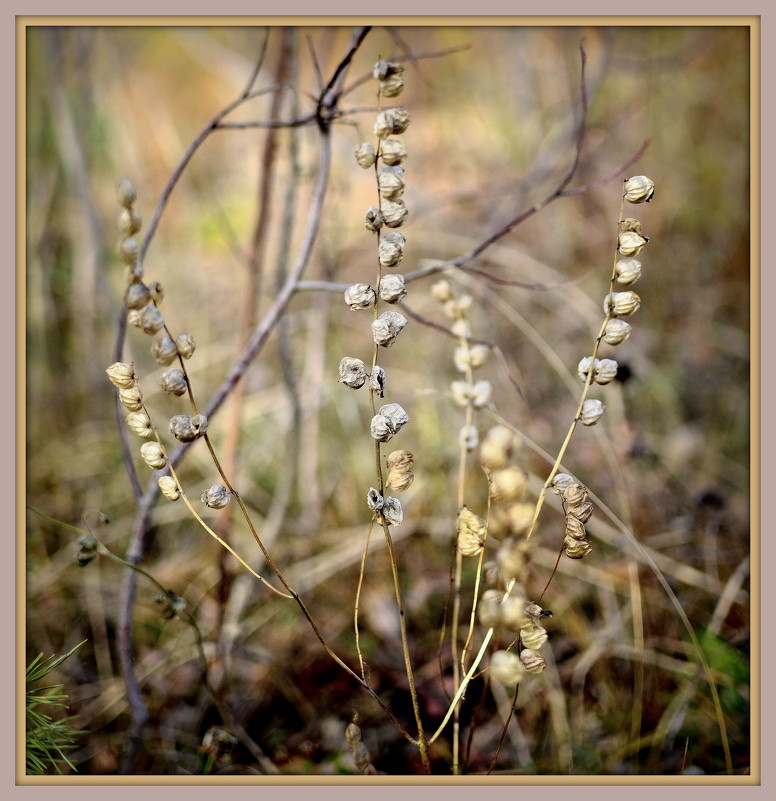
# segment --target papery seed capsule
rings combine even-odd
[[[451,395],[454,403],[458,406],[464,408],[468,406],[469,402],[469,389],[468,384],[464,381],[453,381],[450,387]]]
[[[386,166],[381,168],[378,174],[378,187],[380,196],[390,201],[398,201],[403,195],[405,186],[403,177],[404,173],[404,168],[400,166]]]
[[[646,176],[642,175],[638,175],[625,180],[624,185],[624,195],[625,199],[632,203],[650,202],[654,194],[654,182]]]
[[[142,459],[150,467],[157,470],[163,468],[167,462],[167,458],[161,445],[155,441],[150,441],[142,444],[140,450]]]
[[[486,380],[482,380],[475,383],[471,391],[471,396],[472,406],[476,409],[480,409],[484,407],[490,402],[492,391],[492,387],[490,382]]]
[[[396,403],[390,403],[383,406],[379,409],[379,414],[386,417],[390,420],[395,434],[399,431],[403,426],[409,422],[409,418],[406,412],[400,404]]]
[[[160,364],[169,365],[175,359],[178,354],[177,346],[170,338],[165,335],[156,339],[152,344],[151,349],[151,353],[155,361]]]
[[[467,425],[462,427],[459,433],[459,444],[465,448],[467,452],[471,452],[477,448],[479,444],[479,433],[475,425]]]
[[[599,363],[599,360],[588,356],[581,359],[578,365],[578,376],[581,381],[585,382],[592,367],[594,376],[595,374],[595,370]]]
[[[362,168],[367,169],[375,164],[375,153],[373,145],[369,143],[363,142],[358,145],[355,150],[355,157],[357,162]]]
[[[373,70],[373,77],[379,80],[379,90],[381,94],[387,97],[394,97],[401,93],[404,83],[402,75],[404,69],[402,65],[394,62],[378,61]]]
[[[489,672],[492,679],[507,686],[512,686],[518,684],[526,674],[526,671],[517,655],[507,651],[500,650],[493,653],[490,660]]]
[[[388,274],[381,278],[379,286],[379,294],[381,299],[387,303],[391,304],[396,303],[403,299],[407,293],[404,280],[404,276],[399,274]]]
[[[117,362],[107,367],[106,372],[109,379],[113,385],[120,389],[131,388],[135,383],[135,373],[133,364]]]
[[[117,184],[116,190],[119,204],[125,208],[129,208],[136,202],[136,192],[133,184],[131,180],[125,178],[120,180]]]
[[[381,511],[383,518],[388,525],[400,525],[403,520],[403,512],[400,501],[397,499],[389,496],[385,498],[385,502]]]
[[[191,358],[196,348],[196,343],[194,337],[189,333],[184,332],[177,336],[175,342],[175,347],[182,358],[187,359]]]
[[[398,312],[390,310],[382,313],[378,319],[371,324],[374,342],[384,347],[388,347],[392,346],[396,338],[406,325],[408,321],[403,315]]]
[[[367,496],[367,505],[372,512],[381,510],[384,504],[383,496],[380,494],[378,490],[373,487],[369,489]]]
[[[375,304],[375,291],[367,284],[363,283],[359,283],[350,286],[344,293],[345,302],[353,310],[360,310],[370,308]]]
[[[139,253],[139,245],[135,237],[125,237],[119,242],[118,254],[121,260],[128,265],[132,265],[137,260]]]
[[[122,234],[126,236],[130,236],[139,232],[142,226],[142,216],[133,208],[124,208],[120,213],[118,219],[118,226]]]
[[[142,407],[142,394],[139,386],[136,383],[134,386],[127,388],[123,388],[119,390],[119,401],[129,410],[135,412],[140,411]]]
[[[393,166],[401,163],[407,156],[407,150],[405,146],[400,140],[388,139],[383,141],[380,150],[380,156],[385,164]]]
[[[409,113],[401,106],[387,109],[379,113],[376,117],[374,125],[374,135],[381,139],[385,139],[389,136],[403,133],[409,125],[410,120]]]
[[[505,426],[496,426],[488,430],[480,448],[480,461],[482,465],[490,470],[495,470],[506,466],[518,448],[519,442],[514,432]]]
[[[529,559],[530,543],[523,538],[517,539],[509,537],[503,541],[496,553],[496,562],[506,580],[524,581],[526,569]]]
[[[394,74],[401,74],[403,71],[403,66],[396,62],[390,62],[382,59],[374,64],[372,76],[375,80],[382,81]]]
[[[600,400],[588,399],[584,402],[580,417],[580,421],[583,425],[590,426],[595,425],[602,415],[605,407]]]
[[[398,265],[403,258],[406,239],[400,232],[395,231],[391,231],[381,236],[378,248],[378,257],[380,262],[383,266],[390,267]]]
[[[546,660],[535,649],[525,648],[520,652],[520,660],[523,666],[528,673],[537,674],[543,672],[547,666]]]
[[[554,477],[552,483],[554,490],[557,494],[562,494],[565,489],[570,486],[578,483],[570,474],[559,472]]]
[[[604,341],[611,345],[616,345],[621,343],[627,339],[632,329],[631,325],[626,322],[619,319],[609,319],[606,324],[603,337]]]
[[[527,625],[531,625],[531,620],[525,612],[526,599],[514,593],[514,590],[511,595],[504,599],[501,605],[500,623],[508,628],[516,631]]]
[[[396,469],[390,469],[388,473],[385,486],[390,489],[397,491],[403,491],[409,488],[414,479],[414,474],[410,471],[404,471]]]
[[[588,502],[588,490],[584,485],[577,483],[571,483],[564,487],[562,494],[563,500],[567,508],[576,506]]]
[[[515,536],[519,536],[526,533],[531,527],[535,510],[534,504],[527,502],[519,502],[511,504],[506,510],[510,531]]]
[[[130,413],[125,419],[127,424],[131,431],[141,437],[150,437],[153,431],[150,419],[146,412],[142,411],[136,411]]]
[[[605,297],[604,302],[604,313],[614,315],[612,316],[630,315],[636,312],[640,306],[640,298],[634,291],[626,291],[622,292],[613,292]]]
[[[640,253],[649,240],[638,232],[626,230],[619,234],[618,241],[618,250],[624,256],[634,256]]]
[[[412,469],[414,462],[414,456],[410,451],[404,450],[394,450],[386,458],[388,468],[399,471],[408,471]]]
[[[467,372],[468,368],[475,369],[483,365],[486,360],[490,350],[487,345],[469,345],[457,347],[454,352],[454,363],[459,372]]]
[[[364,223],[367,230],[373,232],[379,232],[384,223],[383,213],[376,207],[369,207],[365,213]]]
[[[453,296],[452,293],[452,287],[448,281],[444,279],[440,279],[431,286],[430,293],[433,298],[439,302],[444,303],[451,300]]]
[[[384,391],[387,385],[387,376],[383,368],[377,365],[375,365],[369,377],[370,389],[378,393],[382,399],[384,396]]]
[[[588,521],[592,515],[594,509],[593,505],[590,501],[586,501],[577,505],[567,507],[567,511],[568,515],[573,516],[581,522],[584,523]]]
[[[610,382],[616,377],[618,366],[616,361],[611,359],[601,359],[595,367],[594,381],[600,385],[604,385]]]
[[[153,281],[148,284],[149,290],[152,298],[157,305],[163,301],[164,297],[164,290],[162,284],[158,281]]]
[[[164,319],[159,309],[154,304],[148,304],[139,311],[139,321],[137,324],[146,334],[153,335],[159,332],[164,326]]]
[[[478,616],[481,624],[487,628],[494,628],[500,623],[501,601],[504,595],[501,591],[494,589],[488,589],[482,595],[478,607]]]
[[[592,546],[588,539],[577,540],[567,536],[564,540],[564,548],[567,556],[574,559],[582,559],[592,551]]]
[[[401,226],[405,221],[408,215],[408,209],[402,200],[393,201],[385,200],[381,205],[381,210],[384,223],[390,228],[396,228]]]
[[[615,267],[617,280],[620,284],[633,284],[640,278],[642,270],[642,266],[640,261],[631,257],[617,260]]]
[[[160,379],[159,383],[163,391],[167,394],[174,396],[182,396],[187,390],[188,385],[184,371],[179,368],[170,368],[163,373]]]
[[[392,427],[391,422],[387,417],[381,414],[377,414],[372,419],[370,425],[370,433],[373,438],[380,442],[388,442],[393,436],[395,432]]]
[[[460,339],[469,339],[472,334],[471,326],[468,320],[460,318],[453,322],[450,331]]]
[[[208,429],[208,423],[207,419],[204,415],[199,414],[195,415],[176,415],[171,418],[169,422],[169,429],[171,434],[180,441],[185,442],[191,441],[205,434]]]
[[[161,476],[158,480],[158,484],[162,493],[168,500],[175,501],[180,497],[180,490],[175,479],[170,476]]]
[[[586,531],[583,522],[574,516],[570,514],[566,516],[565,527],[565,532],[564,536],[572,538],[572,539],[581,540],[586,538]]]
[[[483,546],[483,542],[486,532],[486,528],[485,521],[479,516],[475,514],[464,505],[460,510],[457,517],[457,548],[460,553],[465,556],[471,556],[479,554]]]
[[[494,471],[490,477],[489,494],[492,499],[505,502],[522,499],[527,487],[528,477],[527,472],[516,466],[508,466]]]
[[[343,357],[339,366],[339,377],[338,381],[353,389],[357,389],[364,385],[367,378],[364,361],[351,357]]]
[[[210,508],[217,509],[221,509],[227,506],[231,498],[230,493],[224,485],[220,484],[216,484],[204,491],[201,496],[201,501]]]
[[[543,627],[532,624],[520,629],[520,638],[522,643],[525,647],[534,650],[538,650],[547,640],[549,636]]]

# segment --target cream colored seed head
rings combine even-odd
[[[231,494],[223,484],[216,484],[204,491],[201,496],[201,501],[210,508],[217,509],[221,509],[227,506],[231,498]]]
[[[615,345],[620,344],[628,338],[632,329],[631,324],[619,319],[615,318],[608,320],[606,324],[603,338],[605,342],[610,345]]]
[[[489,470],[495,470],[506,466],[511,458],[519,451],[520,441],[513,431],[505,426],[496,426],[488,430],[480,448],[480,463]]]
[[[400,164],[407,156],[407,150],[405,146],[400,140],[390,139],[384,140],[380,149],[380,154],[384,163],[391,166]]]
[[[617,361],[610,359],[601,359],[595,368],[594,379],[595,382],[600,385],[604,385],[610,383],[616,377],[618,368]]]
[[[508,651],[500,650],[493,653],[490,660],[490,666],[489,670],[491,678],[496,681],[507,686],[512,686],[518,684],[526,674],[526,671],[518,656]]]
[[[566,555],[573,559],[582,559],[592,551],[592,546],[588,539],[579,540],[567,536],[564,540],[564,546]]]
[[[580,417],[580,422],[586,426],[591,426],[596,424],[603,414],[605,406],[600,400],[592,399],[588,399],[584,402]]]
[[[150,437],[153,431],[150,419],[146,412],[142,411],[133,411],[125,419],[127,424],[131,431],[141,437]]]
[[[520,660],[523,666],[528,673],[537,674],[543,672],[547,666],[546,660],[535,649],[525,648],[520,652]]]
[[[384,347],[388,347],[392,346],[397,337],[407,324],[407,320],[401,313],[390,310],[381,314],[379,318],[372,323],[373,340],[377,344]]]
[[[175,342],[175,347],[182,358],[186,359],[190,359],[196,348],[196,343],[194,337],[189,333],[184,332],[177,336]]]
[[[642,175],[638,175],[625,180],[624,185],[624,195],[625,199],[632,203],[650,202],[654,194],[654,182],[646,176]]]
[[[531,624],[520,629],[520,638],[524,647],[534,650],[539,650],[548,638],[548,634],[544,628],[531,623]]]
[[[151,349],[151,353],[156,362],[165,365],[171,364],[175,359],[178,354],[178,350],[175,342],[165,335],[156,339],[152,344]]]
[[[402,200],[391,201],[386,199],[381,205],[381,211],[383,220],[386,226],[390,228],[395,228],[400,227],[404,223],[408,216],[408,210],[405,204]]]
[[[106,371],[109,379],[113,385],[120,389],[126,389],[134,386],[136,379],[133,365],[129,363],[116,362],[108,367]]]
[[[170,368],[163,373],[160,379],[159,383],[163,391],[167,394],[179,397],[186,393],[188,385],[185,374],[181,368]]]
[[[632,257],[617,260],[615,267],[618,282],[622,284],[633,284],[640,278],[642,271],[642,266],[640,261]]]
[[[515,536],[519,536],[527,533],[531,526],[536,506],[532,503],[522,501],[510,504],[506,511],[509,523],[510,532]]]
[[[353,389],[357,389],[364,385],[367,378],[365,364],[362,360],[351,357],[342,357],[339,367],[339,377],[338,381]]]
[[[142,407],[142,393],[139,386],[136,384],[128,388],[119,389],[119,399],[123,406],[129,410],[135,412],[140,411]]]
[[[125,208],[129,208],[132,207],[136,200],[136,191],[131,180],[124,178],[117,183],[117,198],[120,205]]]
[[[383,276],[380,281],[379,288],[379,295],[381,299],[387,303],[392,304],[396,303],[403,299],[407,293],[404,280],[404,276],[399,274],[389,274]]]
[[[473,556],[479,554],[483,546],[483,542],[486,532],[485,521],[480,517],[472,512],[465,506],[458,512],[457,523],[457,547],[459,552],[465,556]]]
[[[358,145],[355,150],[355,157],[357,162],[362,168],[367,169],[373,166],[375,162],[375,153],[373,145],[369,143],[363,142]]]
[[[496,470],[491,474],[489,492],[492,499],[505,502],[519,500],[523,498],[527,485],[528,476],[526,472],[517,466],[508,466]]]
[[[163,476],[158,478],[158,484],[162,493],[168,500],[175,501],[180,497],[180,490],[175,479],[170,476]]]
[[[167,464],[167,459],[162,447],[156,440],[147,442],[141,444],[141,457],[148,466],[156,470],[162,469]]]
[[[354,311],[361,310],[373,307],[375,302],[375,293],[371,286],[365,283],[359,283],[350,286],[344,293],[344,298],[347,305]]]

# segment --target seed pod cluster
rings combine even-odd
[[[490,660],[490,670],[492,678],[507,686],[517,684],[528,674],[537,674],[546,669],[546,661],[539,651],[548,638],[547,630],[540,624],[541,617],[551,615],[534,602],[529,602],[514,591],[507,598],[498,590],[489,590],[484,593],[480,603],[480,621],[491,628],[500,625],[518,633],[522,647],[518,655],[509,650],[495,651]]]
[[[457,518],[457,549],[463,556],[473,556],[478,555],[482,552],[487,531],[485,521],[479,516],[475,514],[464,505],[459,511]]]
[[[565,515],[564,550],[567,556],[574,559],[580,559],[592,552],[592,546],[587,537],[587,533],[584,524],[591,518],[593,511],[593,506],[589,499],[589,494],[587,488],[566,474],[557,474],[553,481],[554,491],[561,496]]]
[[[414,473],[411,471],[414,463],[414,458],[412,453],[406,450],[395,450],[388,455],[387,460],[388,472],[386,482],[386,487],[398,491],[406,490],[411,484],[414,478]]]

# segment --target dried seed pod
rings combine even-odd
[[[601,359],[595,367],[594,381],[600,385],[604,385],[610,382],[616,377],[618,366],[616,361],[611,359]]]
[[[414,474],[410,471],[406,471],[395,469],[390,469],[387,475],[386,482],[386,487],[395,491],[403,491],[409,488],[414,479]]]
[[[407,150],[405,146],[400,140],[385,139],[380,148],[380,156],[384,163],[391,166],[399,164],[407,157]]]
[[[142,443],[140,451],[143,461],[151,468],[157,470],[161,469],[167,464],[167,458],[162,447],[156,440]]]
[[[554,491],[558,494],[562,494],[564,489],[574,484],[578,483],[570,474],[559,472],[553,477],[552,484]]]
[[[573,515],[571,514],[567,514],[565,522],[565,529],[564,536],[570,538],[578,540],[586,539],[586,531],[583,522]]]
[[[403,512],[400,501],[397,499],[389,496],[385,498],[384,504],[381,513],[385,522],[389,525],[400,525],[403,520]]]
[[[525,626],[532,625],[532,621],[526,612],[526,599],[516,594],[514,592],[502,601],[500,613],[500,623],[506,627],[515,631],[519,631]]]
[[[123,388],[119,390],[119,401],[129,410],[135,412],[140,411],[142,407],[142,393],[139,386],[136,383],[134,386],[127,388]]]
[[[625,199],[632,203],[650,202],[654,194],[654,182],[646,176],[642,175],[638,175],[625,180],[624,185],[624,195]]]
[[[595,375],[595,368],[599,365],[599,360],[588,356],[581,359],[578,365],[578,376],[581,381],[585,382],[592,367],[593,371],[593,375]]]
[[[506,514],[510,531],[515,536],[519,536],[525,534],[531,527],[535,510],[535,505],[529,502],[521,502],[511,503],[506,510]]]
[[[373,337],[375,343],[384,347],[388,347],[392,346],[396,338],[406,325],[408,321],[401,313],[391,310],[381,313],[381,316],[371,324]]]
[[[625,315],[630,315],[636,312],[640,306],[640,298],[634,291],[625,291],[623,292],[613,292],[605,297],[603,308],[605,314],[610,314],[614,316]]]
[[[546,660],[536,650],[529,648],[524,648],[520,654],[520,660],[523,666],[528,673],[537,674],[543,672],[547,666]]]
[[[480,517],[472,512],[464,505],[459,512],[457,518],[457,548],[460,553],[465,556],[471,556],[478,555],[484,546],[483,543],[486,532],[486,528],[485,521]]]
[[[384,110],[377,115],[375,120],[373,132],[378,138],[383,139],[393,135],[398,135],[404,132],[407,128],[410,122],[410,117],[408,112],[403,107],[399,106]]]
[[[157,305],[161,303],[164,298],[164,290],[162,284],[158,281],[151,281],[148,286],[151,296],[153,300]]]
[[[568,514],[576,518],[583,523],[587,522],[592,515],[594,508],[592,503],[588,501],[569,507],[567,509]]]
[[[177,351],[183,359],[190,359],[196,348],[196,343],[194,337],[189,333],[183,332],[176,337],[175,344]]]
[[[463,408],[467,407],[469,403],[469,385],[464,381],[452,381],[450,388],[451,394],[454,404]]]
[[[373,438],[380,442],[388,442],[395,433],[392,427],[391,422],[387,417],[381,414],[377,414],[372,419],[370,425],[370,433]]]
[[[355,769],[358,774],[367,775],[376,775],[377,771],[370,761],[370,756],[368,750],[362,741],[361,736],[361,729],[356,723],[352,723],[347,726],[345,734],[347,743],[353,755],[353,764]]]
[[[131,266],[137,261],[139,254],[139,244],[135,237],[125,237],[119,242],[118,253],[121,260],[126,264]]]
[[[384,502],[383,497],[376,488],[371,487],[367,495],[367,504],[370,510],[374,512],[379,511],[383,508]]]
[[[459,318],[453,322],[450,331],[461,339],[469,339],[472,333],[469,321],[463,318]]]
[[[471,396],[472,406],[476,409],[480,409],[484,407],[490,402],[492,391],[492,387],[490,382],[486,380],[482,380],[475,383],[471,390]]]
[[[125,419],[127,424],[131,431],[141,437],[151,437],[153,430],[149,416],[145,411],[130,412]]]
[[[616,318],[608,320],[605,327],[603,339],[607,344],[612,345],[620,344],[628,338],[632,329],[631,324]]]
[[[124,304],[127,309],[140,309],[151,302],[151,293],[149,287],[141,282],[136,282],[130,284],[125,291],[124,298]]]
[[[636,231],[632,230],[624,230],[619,234],[618,241],[618,250],[624,256],[633,256],[638,255],[649,240],[644,236]]]
[[[365,142],[358,144],[355,150],[355,157],[357,162],[362,168],[367,169],[373,166],[376,158],[374,148],[372,144]]]
[[[452,293],[452,288],[449,282],[443,278],[431,285],[430,293],[433,298],[441,303],[445,303],[451,300],[453,296]]]
[[[622,284],[633,284],[640,278],[642,270],[641,262],[633,257],[620,259],[616,263],[615,268],[617,281]]]
[[[353,310],[361,310],[373,307],[375,302],[375,293],[369,284],[359,283],[350,286],[344,293],[345,302]]]
[[[503,598],[503,592],[496,589],[489,589],[484,592],[480,599],[478,607],[478,616],[481,624],[487,628],[494,628],[498,626],[500,621],[501,607],[501,602]]]
[[[223,484],[217,484],[210,487],[202,493],[201,500],[207,507],[215,509],[221,509],[227,506],[231,498],[231,494]]]
[[[522,582],[525,577],[526,569],[530,556],[530,543],[523,539],[506,538],[502,543],[496,553],[496,562],[502,574],[506,580],[516,580]]]
[[[378,248],[378,259],[383,266],[390,267],[398,265],[403,258],[406,239],[400,232],[395,231],[391,231],[381,236]]]
[[[144,333],[151,335],[158,333],[164,326],[164,319],[159,309],[154,304],[148,304],[138,311],[137,309],[129,313],[128,320],[134,311],[137,316],[136,321],[132,323],[142,329]]]
[[[165,393],[174,396],[182,396],[187,390],[188,385],[184,371],[179,368],[171,368],[163,372],[159,382],[160,386]]]
[[[516,466],[508,466],[496,470],[490,475],[489,494],[492,499],[506,502],[520,499],[524,496],[527,485],[528,476],[525,471]]]
[[[470,368],[475,369],[483,365],[486,360],[490,350],[487,345],[469,345],[457,347],[454,352],[454,362],[456,369],[460,372],[467,372]]]
[[[381,299],[387,303],[391,304],[396,303],[403,299],[407,293],[405,285],[404,276],[399,274],[388,274],[381,278],[379,286],[379,294]]]
[[[467,452],[471,452],[477,448],[479,444],[479,433],[475,425],[464,425],[459,432],[459,443],[465,448]]]
[[[398,201],[402,196],[404,192],[404,168],[400,166],[383,166],[378,173],[378,188],[380,196],[390,201]]]
[[[492,679],[504,685],[511,686],[518,684],[527,673],[519,657],[513,653],[503,650],[498,650],[491,655],[489,671]]]
[[[387,376],[383,368],[375,364],[369,377],[369,381],[370,389],[378,393],[382,399],[384,396],[384,391],[387,385]]]
[[[394,62],[389,62],[381,59],[374,64],[372,76],[375,80],[382,81],[394,74],[401,74],[403,71],[403,67],[401,64]]]
[[[364,223],[367,230],[371,232],[379,232],[384,223],[383,213],[376,207],[369,207],[365,213]]]
[[[106,372],[109,379],[113,385],[120,389],[126,389],[134,386],[136,379],[133,364],[127,363],[117,362],[107,367]]]
[[[131,180],[124,178],[118,182],[116,187],[118,203],[124,208],[128,208],[132,207],[136,200],[136,191]]]
[[[396,228],[401,226],[405,221],[408,215],[408,210],[405,204],[402,200],[390,201],[392,200],[384,200],[381,205],[381,210],[384,223],[390,228]]]
[[[142,216],[133,208],[124,208],[120,213],[118,219],[118,225],[120,232],[126,236],[131,236],[139,232],[142,226]]]
[[[409,418],[405,410],[397,403],[390,403],[383,406],[379,409],[379,414],[388,418],[391,423],[394,433],[398,432],[403,426],[409,422]]]
[[[162,493],[168,500],[175,501],[179,498],[181,493],[176,481],[170,476],[161,476],[158,480],[158,484]]]
[[[380,60],[375,66],[373,70],[373,77],[379,80],[379,93],[386,97],[394,97],[401,93],[404,83],[402,75],[403,71],[403,65],[393,62],[387,62]]]
[[[564,548],[567,556],[574,559],[581,559],[588,555],[592,550],[592,546],[588,539],[584,539],[580,540],[569,537],[564,538]]]
[[[495,426],[488,430],[480,448],[480,463],[489,470],[495,470],[506,466],[519,447],[519,441],[514,432],[505,426]]]
[[[604,411],[604,405],[600,400],[588,399],[584,402],[580,417],[580,422],[586,426],[591,426],[597,423]]]
[[[156,362],[164,365],[168,365],[173,362],[178,354],[178,350],[176,344],[167,336],[165,335],[158,338],[152,343],[151,350],[151,354]]]
[[[588,490],[584,485],[577,483],[571,483],[564,486],[562,494],[564,503],[566,508],[571,508],[587,502],[588,500]]]
[[[338,381],[353,389],[357,389],[364,385],[367,377],[364,362],[359,359],[351,357],[343,357],[339,365],[339,377]]]
[[[199,414],[194,415],[176,415],[171,418],[169,422],[169,431],[175,438],[182,442],[187,442],[192,441],[206,433],[208,429],[208,422],[206,416]]]
[[[544,628],[531,623],[531,624],[520,629],[520,638],[523,645],[527,648],[534,650],[538,650],[548,640],[548,634]]]
[[[386,458],[388,468],[392,470],[402,471],[402,472],[411,470],[414,463],[414,457],[412,453],[406,450],[394,450]]]

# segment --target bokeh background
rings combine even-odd
[[[576,362],[591,351],[611,268],[621,185],[617,170],[650,142],[628,174],[648,174],[657,185],[654,202],[629,209],[649,236],[632,336],[616,350],[620,379],[597,394],[608,406],[600,425],[577,432],[564,463],[607,508],[589,524],[595,551],[581,562],[564,559],[547,592],[550,668],[519,700],[494,772],[512,774],[721,774],[727,770],[722,739],[700,660],[665,589],[632,542],[641,542],[690,620],[718,685],[734,772],[749,769],[750,147],[750,31],[745,27],[374,27],[352,60],[333,133],[333,163],[324,212],[305,280],[343,284],[373,280],[374,241],[362,228],[363,211],[374,202],[374,181],[352,158],[355,145],[370,138],[376,98],[368,76],[377,58],[410,55],[401,102],[409,111],[404,273],[461,255],[556,189],[572,162],[580,116],[580,42],[586,51],[587,132],[571,188],[591,187],[548,204],[470,263],[511,286],[457,271],[448,280],[473,296],[472,335],[498,345],[519,392],[494,357],[477,374],[493,383],[493,405],[475,419],[481,433],[502,419],[525,435],[520,462],[540,487],[577,406]],[[189,366],[197,398],[203,407],[233,365],[247,326],[262,318],[276,295],[279,277],[296,256],[317,170],[316,127],[252,128],[251,121],[303,116],[344,55],[353,32],[345,27],[31,27],[26,35],[26,416],[28,505],[61,522],[89,530],[119,557],[126,554],[137,509],[117,430],[113,391],[103,371],[113,361],[126,271],[117,256],[115,181],[130,177],[146,224],[184,151],[210,119],[242,93],[263,50],[256,89],[287,82],[277,108],[269,91],[228,116],[247,125],[213,132],[180,177],[145,260],[146,277],[164,286],[163,311],[173,330],[192,332],[199,346]],[[341,356],[370,357],[369,319],[346,309],[339,293],[312,289],[294,295],[284,319],[242,381],[240,403],[227,403],[211,421],[211,435],[271,551],[345,660],[354,665],[353,608],[368,520],[365,498],[374,464],[367,398],[336,383]],[[223,723],[201,679],[192,629],[162,613],[153,584],[139,578],[132,633],[138,678],[150,717],[139,752],[127,761],[131,719],[115,643],[124,569],[107,558],[76,567],[77,533],[28,511],[26,530],[26,657],[64,653],[84,639],[86,644],[57,671],[83,731],[71,756],[82,775],[254,773],[262,768],[244,743],[210,761],[202,738]],[[215,688],[279,773],[352,773],[343,730],[357,711],[374,766],[387,774],[416,773],[419,760],[381,712],[325,654],[296,607],[259,589],[188,514],[183,504],[157,504],[142,567],[184,599],[201,630]],[[423,713],[433,730],[447,707],[436,659],[449,579],[461,410],[449,398],[454,340],[414,319],[381,363],[390,372],[390,394],[412,417],[395,444],[415,453],[415,483],[402,498],[406,521],[394,531]],[[407,725],[411,723],[389,567],[376,538],[368,556],[360,607],[361,643],[374,687]],[[511,694],[478,681],[467,695],[462,721],[477,715],[466,770],[487,771],[511,705]],[[122,358],[134,362],[158,425],[181,408],[159,392],[147,336],[129,330]],[[562,517],[550,503],[541,517],[532,589],[538,597],[552,571],[562,536]],[[196,446],[179,467],[192,497],[217,480],[205,448]],[[208,517],[250,563],[270,575],[237,516]],[[405,304],[427,320],[446,325],[429,276],[411,284]],[[484,514],[487,490],[474,458],[467,473],[467,504]],[[449,739],[442,738],[432,754],[436,772],[449,772]],[[138,457],[134,467],[144,490],[153,477]]]

